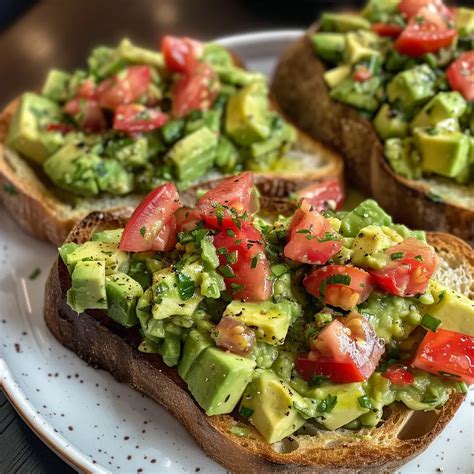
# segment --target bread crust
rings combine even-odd
[[[283,54],[276,68],[272,82],[271,93],[283,111],[300,128],[316,139],[332,147],[344,156],[348,180],[363,192],[374,197],[394,219],[412,227],[453,233],[474,245],[474,210],[450,203],[436,202],[429,198],[429,185],[423,181],[409,180],[395,173],[388,164],[384,156],[383,147],[370,121],[360,116],[357,109],[332,100],[322,74],[328,69],[314,53],[310,37],[317,29],[317,25],[313,25],[302,38],[293,43]]]
[[[101,311],[93,310],[78,315],[66,304],[66,292],[70,285],[70,277],[62,261],[58,258],[51,270],[45,289],[45,319],[49,328],[58,340],[90,364],[106,369],[120,382],[124,382],[158,402],[182,423],[206,453],[229,470],[236,473],[370,473],[387,473],[393,471],[424,450],[449,422],[465,398],[463,394],[453,394],[448,402],[437,412],[418,413],[412,418],[412,412],[401,404],[394,404],[388,411],[382,427],[361,430],[356,438],[353,432],[342,430],[327,432],[319,431],[312,435],[291,436],[287,441],[269,445],[252,427],[250,437],[239,437],[231,432],[232,427],[243,423],[231,415],[207,417],[195,402],[175,370],[166,366],[158,355],[140,353],[136,348],[139,342],[136,332],[124,328],[114,322]],[[89,239],[94,231],[123,226],[125,219],[118,215],[95,212],[74,227],[67,240],[79,243]],[[464,264],[473,268],[474,262],[473,250],[461,240],[447,234],[431,233],[428,240],[436,247],[458,253]]]
[[[50,181],[30,163],[6,147],[6,140],[11,119],[19,103],[19,97],[6,106],[0,116],[0,199],[10,214],[26,232],[40,239],[49,241],[59,246],[65,239],[75,223],[84,218],[89,212],[96,210],[107,212],[121,212],[125,217],[129,217],[144,195],[132,194],[122,198],[114,198],[112,205],[109,201],[89,200],[88,208],[82,211],[73,205],[66,203],[53,192]],[[283,197],[303,187],[328,177],[336,177],[343,187],[344,179],[343,160],[339,155],[304,133],[299,131],[295,150],[313,155],[320,166],[313,171],[305,173],[254,173],[254,180],[263,196],[276,197]],[[211,182],[204,182],[192,187],[185,195],[190,199],[184,204],[195,204],[194,196],[198,188],[209,187],[218,182],[218,179]]]

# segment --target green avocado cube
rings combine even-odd
[[[116,140],[112,140],[108,142],[105,152],[107,156],[115,159],[125,166],[132,168],[141,167],[147,163],[148,159],[148,140],[144,137],[136,139],[123,138]]]
[[[330,69],[325,72],[323,76],[325,81],[329,88],[333,88],[341,83],[350,76],[352,70],[351,66],[347,64],[344,64],[331,69]]]
[[[456,29],[464,34],[470,34],[474,32],[474,10],[469,8],[462,7],[458,7],[456,10],[455,21],[456,25]]]
[[[107,230],[95,232],[92,236],[92,241],[96,241],[106,243],[110,243],[118,246],[120,242],[124,229],[114,229],[112,230]]]
[[[162,53],[155,51],[136,46],[129,39],[125,38],[119,44],[117,51],[118,55],[123,59],[131,63],[144,64],[154,66],[163,70],[164,66],[164,59]]]
[[[379,89],[382,80],[377,76],[376,76],[362,83],[355,81],[351,78],[347,78],[330,90],[330,97],[341,102],[369,112],[375,112],[379,106],[379,101],[376,97],[377,90]]]
[[[435,127],[438,123],[447,119],[455,119],[461,117],[466,110],[467,106],[466,102],[461,94],[455,90],[450,92],[441,92],[431,99],[415,117],[411,123],[412,129],[419,127]]]
[[[421,168],[419,165],[419,155],[414,145],[412,137],[408,137],[403,139],[399,138],[387,138],[384,145],[384,153],[390,165],[396,173],[406,177],[409,179],[415,179],[421,177]]]
[[[128,172],[121,163],[113,159],[104,159],[102,158],[95,168],[97,175],[96,180],[100,191],[110,193],[116,195],[123,195],[133,191],[134,181],[133,174]]]
[[[390,226],[392,223],[392,218],[380,207],[376,201],[368,199],[361,203],[355,208],[344,216],[341,221],[340,231],[344,237],[356,237],[362,228],[372,224],[383,226]]]
[[[69,93],[69,83],[71,78],[71,74],[58,70],[54,69],[49,71],[48,75],[42,89],[42,95],[56,102],[64,102],[68,99]]]
[[[72,265],[68,265],[67,262],[67,256],[79,247],[79,245],[75,243],[71,242],[70,242],[63,244],[59,249],[59,253],[61,258],[66,266],[67,266],[69,274],[71,274],[74,268],[76,262]]]
[[[271,301],[266,301],[258,303],[250,302],[244,302],[233,300],[226,308],[222,317],[231,317],[242,322],[247,326],[255,330],[257,339],[272,345],[282,345],[287,334],[291,320],[291,315],[292,311],[288,302],[284,300],[278,303],[274,303]]]
[[[187,336],[184,345],[183,354],[178,366],[178,375],[185,381],[193,364],[201,354],[204,351],[209,347],[214,346],[214,343],[208,334],[195,330],[191,330]]]
[[[387,104],[383,104],[374,119],[373,123],[374,127],[381,138],[385,140],[396,137],[405,137],[408,132],[408,122],[401,117],[402,116]]]
[[[370,30],[371,26],[370,22],[359,15],[353,14],[324,13],[321,17],[320,22],[321,31],[328,31],[345,33],[345,32],[357,30]]]
[[[12,118],[8,132],[7,145],[23,155],[41,165],[54,151],[58,144],[44,139],[49,135],[59,136],[57,132],[47,132],[43,130],[49,123],[61,121],[62,115],[61,108],[56,103],[45,97],[32,93],[23,93],[20,99],[19,105]]]
[[[93,49],[87,60],[90,73],[99,80],[111,75],[116,74],[121,69],[127,66],[127,62],[119,56],[115,49],[103,46],[100,46]]]
[[[361,13],[363,17],[367,19],[372,22],[386,22],[388,16],[397,13],[397,7],[401,0],[369,0],[366,4],[364,8]]]
[[[444,131],[434,128],[416,128],[414,131],[415,141],[421,156],[421,166],[424,171],[434,173],[453,178],[462,173],[468,165],[470,142],[468,136],[461,132],[457,131]]]
[[[256,364],[254,360],[239,356],[230,352],[226,352],[216,347],[207,347],[200,355],[189,370],[186,381],[189,389],[193,396],[208,416],[231,413],[239,401],[252,376]]]
[[[344,54],[345,63],[355,64],[365,59],[381,57],[381,52],[379,48],[380,44],[380,37],[375,33],[370,31],[358,30],[360,31],[350,32],[346,34],[346,44]]]
[[[320,32],[313,35],[311,39],[316,54],[325,60],[334,63],[338,63],[341,59],[346,46],[346,39],[344,34],[340,33],[326,33]]]
[[[218,136],[208,128],[204,126],[177,141],[166,155],[166,159],[174,165],[178,179],[184,182],[191,182],[196,180],[202,176],[213,166],[216,154],[218,140]]]
[[[140,284],[127,274],[121,272],[117,272],[106,277],[106,291],[108,307],[107,315],[123,326],[128,327],[132,327],[138,323],[138,319],[135,310],[138,299],[143,295],[143,290]]]
[[[255,142],[268,138],[271,132],[271,124],[269,118],[269,104],[266,86],[258,81],[247,85],[229,99],[227,105],[225,121],[225,131],[234,141],[243,146],[248,146]]]
[[[387,86],[387,94],[390,103],[394,104],[398,103],[406,110],[411,110],[427,101],[436,94],[435,85],[436,75],[426,63],[401,72],[394,77]]]
[[[299,398],[297,393],[282,381],[270,370],[258,370],[256,376],[248,386],[243,395],[240,407],[240,414],[247,418],[268,443],[274,443],[292,434],[304,424],[305,420],[294,407],[295,398]]]
[[[81,261],[76,263],[71,276],[71,287],[67,293],[67,304],[75,311],[80,313],[87,309],[107,309],[106,283],[105,278],[105,261]]]

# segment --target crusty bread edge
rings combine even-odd
[[[446,202],[435,202],[428,197],[429,188],[423,181],[409,180],[396,174],[389,166],[384,156],[382,145],[370,121],[360,116],[355,108],[342,104],[331,99],[323,75],[327,68],[324,64],[313,52],[310,37],[318,28],[315,23],[303,36],[288,47],[281,57],[272,80],[271,93],[285,114],[293,120],[297,126],[315,138],[332,147],[344,156],[348,179],[363,192],[372,195],[396,220],[412,227],[453,233],[472,244],[474,243],[474,210]]]
[[[297,449],[288,453],[277,452],[254,431],[251,438],[240,437],[230,432],[236,421],[231,415],[208,417],[203,413],[182,384],[176,383],[176,375],[169,377],[170,370],[162,362],[158,367],[149,363],[151,355],[140,353],[118,335],[112,332],[86,312],[78,316],[65,303],[64,284],[60,279],[60,272],[67,275],[67,271],[58,257],[52,268],[45,288],[45,320],[50,330],[60,342],[91,364],[108,370],[118,380],[126,383],[160,403],[183,424],[206,453],[232,472],[241,473],[291,472],[304,473],[314,472],[327,473],[371,473],[392,472],[425,449],[453,417],[465,397],[460,394],[453,394],[450,399],[438,413],[430,431],[415,439],[401,439],[394,437],[409,420],[412,412],[400,404],[396,404],[392,413],[381,428],[360,431],[363,439],[359,441],[351,434],[324,434],[317,437],[301,436],[293,437],[298,445]],[[74,227],[67,240],[80,242],[88,239],[95,230],[120,226],[126,221],[120,216],[95,212]],[[438,233],[430,233],[429,238],[432,244],[457,253],[473,267],[474,253],[466,243],[450,235]],[[379,430],[391,436],[386,445],[372,447],[368,438]],[[325,436],[330,441],[326,447]]]

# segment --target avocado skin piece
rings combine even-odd
[[[435,95],[435,86],[436,76],[430,67],[426,63],[401,72],[394,77],[387,86],[387,93],[389,102],[393,104],[398,103],[402,106],[404,110],[411,110],[425,102]]]
[[[337,63],[342,60],[343,53],[346,46],[346,39],[344,34],[338,33],[326,33],[320,32],[313,35],[311,39],[315,51],[318,56],[327,61],[333,63]]]
[[[379,106],[379,102],[375,95],[382,81],[376,76],[364,82],[360,83],[355,81],[351,78],[347,78],[330,91],[330,97],[344,103],[369,112],[375,112]]]
[[[325,13],[321,16],[320,23],[321,31],[328,31],[344,33],[349,31],[360,30],[370,30],[371,26],[370,22],[358,15],[348,14]]]
[[[269,105],[266,87],[264,84],[254,82],[244,87],[237,93],[230,98],[227,104],[225,120],[225,131],[235,142],[243,146],[248,146],[255,142],[268,138],[271,132],[271,124],[268,117]]]
[[[45,82],[42,89],[42,95],[56,102],[64,102],[68,99],[69,93],[69,83],[71,79],[71,75],[70,74],[60,70],[53,69],[49,71],[49,72]]]
[[[176,142],[167,154],[166,159],[174,165],[178,179],[184,182],[192,182],[204,175],[214,164],[218,141],[217,134],[212,132],[210,129],[204,126]]]
[[[214,343],[208,334],[192,329],[186,338],[183,351],[183,354],[178,366],[178,375],[185,381],[191,368],[195,360],[197,360],[201,353],[209,347],[214,346]]]
[[[466,110],[467,106],[466,102],[461,94],[455,90],[450,92],[441,92],[431,99],[415,117],[411,123],[412,129],[419,127],[433,127],[443,120],[454,118],[460,118]]]
[[[13,116],[8,132],[7,145],[40,165],[55,151],[44,140],[43,136],[50,135],[59,135],[55,132],[42,131],[41,128],[52,122],[61,122],[62,114],[60,107],[48,98],[40,96],[36,94],[27,92],[21,96],[19,105]]]
[[[185,380],[192,395],[203,409],[208,416],[229,413],[235,408],[252,377],[256,364],[254,360],[239,356],[229,352],[225,352],[215,347],[207,347],[199,356],[192,365]]]
[[[435,173],[444,176],[455,178],[462,173],[467,168],[468,164],[470,145],[470,141],[467,135],[458,131],[444,131],[434,128],[416,128],[414,131],[415,140],[422,159],[421,164],[423,171]]]
[[[248,418],[251,423],[265,439],[269,443],[274,443],[292,434],[305,423],[305,419],[297,413],[294,407],[294,398],[297,394],[292,390],[270,370],[266,370],[258,369],[254,378],[245,391],[242,398],[240,409],[240,414],[251,413]]]
[[[75,311],[80,313],[87,309],[107,309],[106,285],[105,280],[105,261],[81,261],[77,262],[71,275],[71,287],[67,293],[67,304]]]
[[[346,215],[345,215],[341,221],[340,231],[344,237],[355,237],[363,227],[373,224],[381,226],[390,226],[392,223],[392,219],[377,203],[377,202],[371,199],[367,199],[360,204]]]
[[[474,302],[468,298],[432,280],[430,282],[430,290],[435,299],[434,304],[422,307],[419,311],[423,314],[429,314],[441,320],[441,328],[444,329],[461,333],[474,337]]]
[[[107,315],[120,324],[125,327],[131,327],[139,323],[135,310],[138,299],[143,295],[143,290],[140,284],[131,277],[122,272],[118,272],[106,277],[106,291],[108,307],[107,311]]]
[[[379,110],[373,121],[374,127],[381,138],[385,140],[396,137],[405,137],[408,132],[408,122],[401,117],[401,115],[391,108],[389,104],[385,103]]]

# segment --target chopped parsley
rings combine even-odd
[[[40,268],[37,267],[30,273],[29,278],[30,280],[34,280],[39,276],[41,272]]]
[[[328,377],[323,375],[314,375],[309,382],[309,386],[311,387],[315,387],[320,385],[323,382],[328,380]]]
[[[240,411],[240,415],[246,418],[249,418],[254,412],[255,411],[251,408],[243,406],[241,406]]]
[[[332,232],[325,232],[324,236],[323,237],[319,237],[316,239],[320,242],[324,242],[331,241],[340,240],[339,236],[336,234]]]
[[[252,258],[251,263],[251,267],[252,269],[256,268],[258,261],[258,257],[257,255],[253,257]]]
[[[235,277],[235,275],[232,269],[229,265],[222,265],[220,266],[219,267],[219,271],[223,277],[224,276],[226,278],[231,278]]]
[[[227,233],[228,236],[232,237],[232,238],[236,236],[235,232],[231,229],[227,229],[226,233]]]
[[[181,272],[176,273],[178,284],[178,291],[180,296],[182,300],[187,300],[191,298],[194,294],[195,290],[195,282],[188,276]]]
[[[391,254],[391,260],[399,260],[403,259],[405,255],[404,254],[403,252],[395,252]]]
[[[318,407],[318,411],[324,413],[330,413],[333,409],[337,403],[337,396],[335,395],[328,395],[328,397],[320,401]]]
[[[140,233],[142,237],[145,237],[146,229],[145,225],[144,227],[143,225],[140,229]]]
[[[345,274],[336,274],[328,277],[321,283],[320,288],[320,296],[324,297],[325,295],[327,285],[334,284],[339,284],[349,286],[351,282],[351,278],[349,275]]]
[[[7,183],[3,185],[3,187],[4,191],[12,196],[19,194],[15,186],[9,183]]]

